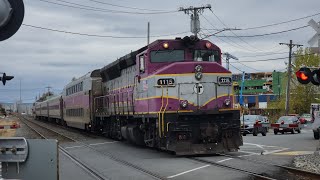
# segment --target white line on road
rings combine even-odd
[[[99,143],[89,144],[90,146],[94,146],[106,144],[116,143],[120,141],[109,141],[111,142],[107,142]]]
[[[258,153],[248,151],[244,151],[240,150],[237,152],[248,153],[246,154],[257,155],[261,155]]]
[[[219,163],[224,162],[230,160],[234,158],[226,158],[228,159],[224,159],[216,162]]]
[[[169,176],[166,178],[170,179],[184,174],[194,171],[204,168],[208,167],[209,166],[211,165],[206,165],[204,166],[203,166],[196,168],[186,171],[180,173],[175,175]]]

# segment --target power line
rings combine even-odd
[[[286,54],[289,52],[281,52],[279,53],[270,53],[261,55],[257,55],[243,56],[238,57],[241,58],[255,57],[268,56],[278,54]]]
[[[271,61],[284,59],[288,59],[290,57],[281,57],[279,58],[262,59],[258,60],[246,61],[237,61],[233,63],[241,63],[248,62],[246,63],[256,62]],[[300,57],[308,55],[314,55],[312,54],[305,54],[303,55],[293,55],[293,57]]]
[[[237,36],[215,36],[218,37],[223,38],[223,37],[227,38],[231,38],[246,37],[258,37],[272,35],[284,33],[292,31],[294,31],[308,27],[310,25],[307,25],[303,26],[287,30],[276,32],[269,33],[263,34],[249,35],[245,36],[247,35]]]
[[[149,9],[139,8],[126,6],[118,5],[110,3],[100,1],[96,0],[87,0],[93,2],[100,4],[109,5],[114,7],[118,7],[130,9],[137,10],[152,11],[165,11],[165,10]]]
[[[262,50],[261,50],[253,46],[246,41],[244,40],[240,37],[234,32],[231,30],[230,32],[233,34],[240,40],[252,48],[257,50],[260,51],[264,51]],[[214,13],[211,9],[211,13],[217,18],[220,23],[226,27],[229,27]]]
[[[162,14],[175,13],[179,11],[175,10],[177,11],[172,11],[154,12],[137,12],[123,11],[107,9],[94,7],[92,6],[82,5],[84,4],[73,3],[61,0],[56,0],[62,2],[66,3],[68,4],[63,4],[55,2],[44,0],[38,0],[42,2],[58,5],[61,6],[63,6],[76,9],[80,9],[84,10],[100,12],[113,13],[118,13],[131,14],[144,15],[148,14],[152,15],[157,14]],[[67,5],[70,4],[72,5]],[[74,6],[75,5],[77,6]]]
[[[237,70],[242,73],[243,71],[231,64],[229,65],[231,66]]]
[[[105,38],[120,38],[126,39],[124,38],[131,39],[148,38],[145,36],[119,36],[105,35],[91,34],[75,32],[68,31],[56,29],[39,26],[32,25],[28,24],[21,24],[24,26],[38,29],[50,31],[62,33],[76,35],[92,37]],[[159,37],[170,36],[184,34],[189,32],[178,32],[180,33],[167,34],[159,35],[149,36],[152,37]]]
[[[277,23],[270,24],[266,25],[258,26],[254,27],[244,28],[241,30],[247,30],[256,29],[268,27],[273,26],[284,24],[300,20],[309,18],[315,16],[320,15],[320,12],[310,15],[299,18],[294,19],[290,20]]]

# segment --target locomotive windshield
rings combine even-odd
[[[195,61],[207,61],[216,62],[220,62],[220,56],[218,51],[214,50],[195,50],[193,56]]]
[[[151,62],[157,63],[166,62],[175,62],[184,61],[184,50],[160,50],[156,51],[151,51]]]

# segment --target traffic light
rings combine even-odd
[[[297,78],[300,83],[303,84],[308,84],[311,80],[312,79],[311,75],[312,73],[309,68],[305,67],[301,68],[296,72],[296,74]]]
[[[16,33],[22,24],[24,17],[24,5],[23,0],[0,0],[0,41],[6,40]]]
[[[7,76],[6,73],[5,74],[4,72],[2,77],[0,77],[1,82],[2,80],[3,85],[4,85],[7,83],[5,82],[11,80],[15,77],[13,76]]]
[[[306,67],[302,67],[296,72],[297,80],[302,84],[308,84],[310,82],[315,85],[319,86],[320,84],[320,69],[317,69],[312,71],[308,68]]]

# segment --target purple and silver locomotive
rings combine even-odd
[[[65,125],[102,133],[107,136],[116,139],[125,139],[135,144],[172,151],[179,155],[206,154],[230,151],[237,151],[243,142],[240,132],[239,110],[232,108],[233,102],[231,72],[222,67],[220,48],[208,41],[190,37],[162,40],[158,40],[113,62],[99,70],[96,70],[70,82],[65,88],[61,95],[42,102],[35,102],[35,116],[42,119],[54,120]]]
[[[91,124],[92,130],[101,131],[112,138],[125,139],[133,143],[154,147],[175,152],[177,155],[206,154],[230,151],[236,151],[242,144],[242,138],[240,131],[239,110],[232,108],[233,100],[231,76],[231,72],[223,67],[221,61],[221,49],[207,40],[200,40],[193,36],[189,37],[166,40],[158,40],[113,62],[100,70],[102,81],[102,96],[94,97],[94,104],[95,114]]]

